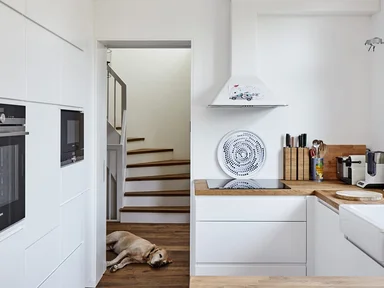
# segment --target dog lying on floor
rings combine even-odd
[[[173,262],[168,259],[168,254],[166,250],[157,246],[146,240],[126,231],[117,231],[107,235],[106,239],[107,251],[112,251],[119,255],[111,261],[107,261],[107,267],[110,267],[110,272],[115,272],[129,264],[134,263],[146,263],[155,268],[159,268]]]

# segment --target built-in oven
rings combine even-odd
[[[83,112],[79,111],[71,110],[61,110],[61,167],[84,159],[84,116]]]
[[[0,231],[25,218],[25,137],[29,133],[25,131],[26,113],[25,106],[0,104]]]

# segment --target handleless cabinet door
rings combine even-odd
[[[23,14],[25,14],[26,8],[26,1],[28,0],[0,0],[3,2],[19,12]]]
[[[196,263],[306,263],[306,222],[196,222]]]
[[[218,196],[198,196],[196,199],[196,220],[199,221],[271,221],[281,222],[300,221],[306,222],[306,196]]]
[[[339,220],[339,215],[318,201],[315,205],[315,214],[314,261],[314,276],[384,276],[384,268],[382,267],[344,238],[344,234],[340,231]]]
[[[26,228],[27,246],[29,246],[59,225],[60,217],[59,197],[60,193],[60,132],[60,111],[58,107],[43,104],[29,103],[26,110],[26,128],[30,135],[26,136]]]
[[[1,47],[0,60],[0,77],[1,81],[0,90],[0,98],[8,98],[24,100],[26,97],[26,55],[26,19],[5,5],[0,2],[0,17],[1,21],[0,30]]]
[[[29,101],[34,101],[58,104],[60,103],[60,74],[62,51],[62,43],[63,41],[53,34],[28,20],[27,25],[27,97]]]
[[[25,235],[23,229],[19,230],[5,238],[0,236],[0,287],[5,287],[20,288],[27,287],[23,285],[24,265],[24,254],[25,250],[24,237]]]

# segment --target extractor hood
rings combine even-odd
[[[242,0],[231,0],[231,76],[209,107],[216,108],[272,108],[288,105],[275,98],[273,94],[256,74],[257,56],[257,8],[252,4],[256,1]]]

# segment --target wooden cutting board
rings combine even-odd
[[[379,201],[383,199],[383,195],[381,193],[369,191],[340,191],[336,192],[336,197],[342,199],[353,201]]]
[[[324,158],[324,166],[323,171],[325,180],[337,180],[337,161],[336,157],[340,156],[359,155],[366,155],[366,145],[327,145],[328,151]]]

